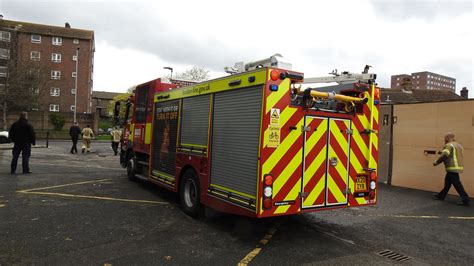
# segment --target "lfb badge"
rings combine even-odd
[[[337,166],[338,162],[338,159],[336,157],[332,157],[331,159],[330,157],[330,165],[334,167]]]

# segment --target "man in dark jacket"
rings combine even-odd
[[[77,155],[77,144],[80,133],[81,135],[81,130],[77,122],[73,122],[75,123],[70,127],[69,133],[71,137],[73,144],[70,153],[74,155],[74,151]]]
[[[11,164],[11,174],[15,174],[18,159],[21,152],[22,156],[22,166],[24,174],[32,173],[29,167],[29,159],[31,152],[31,145],[35,145],[35,133],[33,128],[31,124],[27,120],[27,112],[21,112],[19,120],[12,124],[9,133],[9,137],[14,143],[13,151],[12,152],[13,156]]]

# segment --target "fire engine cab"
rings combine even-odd
[[[205,206],[224,212],[258,218],[375,204],[377,199],[377,181],[379,94],[375,83],[376,75],[368,73],[368,67],[360,74],[333,71],[329,77],[305,78],[303,73],[291,70],[291,64],[284,63],[276,56],[246,64],[239,63],[234,67],[225,70],[232,75],[199,83],[178,84],[157,79],[137,86],[127,105],[121,149],[121,162],[131,180],[145,180],[180,194],[183,211],[192,216],[198,216],[201,207]],[[312,86],[328,82],[337,82],[333,92]]]

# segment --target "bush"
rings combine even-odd
[[[61,114],[57,113],[54,113],[50,114],[50,119],[53,125],[55,130],[57,130],[57,131],[62,129],[65,123],[65,117]]]
[[[100,122],[99,120],[99,128],[103,130],[104,130],[105,133],[109,127],[110,128],[112,127],[112,123],[109,121],[105,120],[101,120]]]

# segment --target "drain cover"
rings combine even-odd
[[[380,252],[376,253],[380,256],[394,260],[398,262],[405,262],[410,260],[413,259],[413,258],[399,253],[388,249],[385,250]]]

